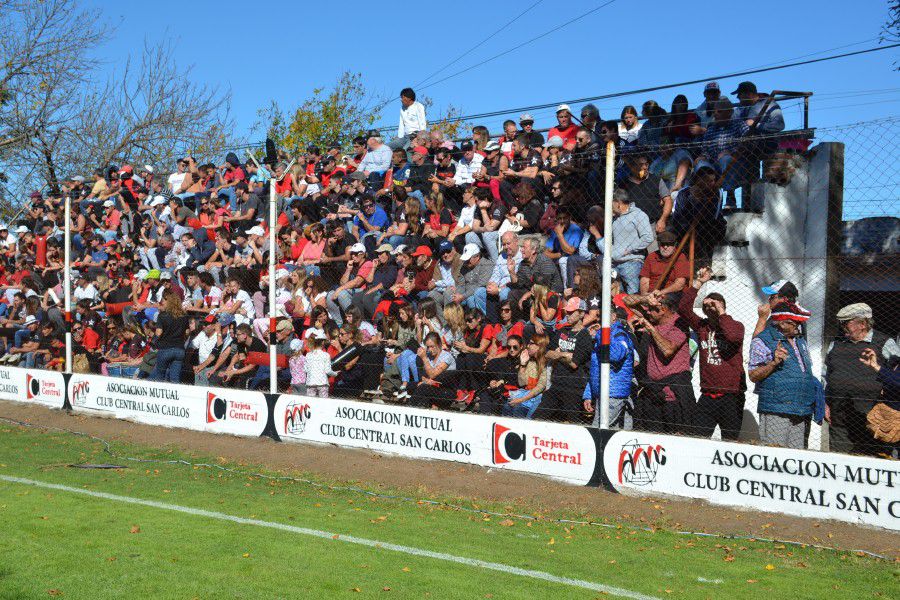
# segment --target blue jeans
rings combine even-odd
[[[400,372],[401,378],[404,384],[408,384],[411,380],[415,384],[419,381],[419,377],[416,359],[418,358],[415,353],[408,349],[406,349],[396,358],[396,363]]]
[[[108,374],[113,377],[136,378],[140,372],[140,366],[108,366],[107,369]]]
[[[156,381],[165,381],[175,383],[179,383],[180,379],[180,374],[185,353],[184,348],[161,348],[157,353],[155,366],[149,378]]]
[[[640,283],[640,274],[643,264],[643,260],[636,260],[614,265],[619,278],[623,283],[625,288],[625,292],[629,294],[635,294],[639,293]]]
[[[487,296],[485,287],[478,287],[472,295],[464,300],[462,304],[468,308],[475,308],[480,310],[482,314],[486,314],[486,302]]]
[[[541,401],[542,394],[539,394],[533,398],[525,401],[516,405],[512,405],[508,402],[504,403],[502,410],[502,415],[519,418],[524,418],[528,419],[532,418]],[[526,395],[529,390],[520,389],[509,392],[509,399],[516,399]]]

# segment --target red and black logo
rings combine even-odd
[[[493,464],[502,464],[519,460],[525,460],[526,448],[526,439],[524,435],[517,433],[502,425],[494,423],[493,426],[493,447],[492,458]]]
[[[79,405],[84,402],[89,391],[89,381],[82,381],[72,385],[72,405]]]
[[[227,412],[227,401],[208,391],[207,406],[207,412],[206,423],[212,423],[218,421],[225,420]]]
[[[285,433],[297,435],[303,433],[311,416],[311,410],[309,404],[303,404],[291,403],[286,408],[284,418],[284,429]]]
[[[649,485],[655,481],[659,467],[666,464],[665,450],[663,446],[650,444],[644,445],[638,444],[636,439],[622,445],[618,465],[618,483],[629,483],[639,486]]]
[[[27,373],[26,378],[26,395],[27,399],[32,399],[38,396],[40,393],[41,384],[39,380]]]

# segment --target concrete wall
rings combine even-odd
[[[821,376],[824,354],[828,347],[825,341],[826,312],[837,291],[827,279],[827,246],[841,230],[829,231],[829,223],[840,222],[840,212],[829,219],[829,203],[834,203],[832,161],[834,154],[841,161],[843,153],[834,151],[840,144],[821,144],[812,149],[787,186],[783,187],[768,183],[754,186],[754,205],[763,205],[763,213],[736,213],[729,217],[728,240],[731,245],[723,245],[715,251],[712,263],[715,280],[709,282],[701,292],[695,309],[699,313],[699,302],[706,293],[717,291],[726,298],[728,313],[746,326],[744,346],[745,361],[749,356],[751,337],[757,318],[757,306],[766,300],[761,288],[776,280],[787,279],[795,283],[800,291],[799,303],[813,313],[805,328],[815,373]],[[752,440],[758,438],[757,399],[750,380],[741,439]],[[820,427],[813,425],[809,448],[821,449]],[[699,395],[699,374],[695,365],[694,382]]]

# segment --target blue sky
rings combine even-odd
[[[254,3],[158,0],[151,6],[129,2],[95,2],[117,27],[102,53],[112,69],[119,68],[129,52],[137,53],[145,36],[152,43],[170,36],[176,39],[178,61],[194,65],[194,75],[203,82],[231,87],[237,134],[255,140],[249,129],[256,120],[256,110],[272,99],[287,107],[300,103],[315,86],[328,85],[345,69],[362,72],[370,90],[395,96],[402,87],[421,81],[532,4],[536,0],[487,2],[460,6],[427,2],[343,2],[325,19],[311,12],[309,3],[273,2]],[[835,53],[873,47],[887,13],[887,0],[839,1],[804,0],[727,3],[703,1],[693,3],[645,2],[619,1],[513,53],[422,91],[433,99],[437,110],[453,103],[467,114],[594,95],[692,79],[776,63],[832,48],[856,43]],[[890,68],[900,52],[891,51],[753,76],[760,89],[812,90],[811,125],[819,127],[897,114],[900,109],[900,76]],[[603,3],[599,0],[563,2],[544,0],[515,23],[441,74],[450,74],[514,46]],[[599,102],[603,117],[617,117],[624,103],[638,104],[651,97],[667,108],[675,94],[683,91],[694,103],[702,98],[702,86]],[[553,125],[553,110],[536,111],[537,127]],[[399,104],[395,101],[384,110],[384,125],[394,125]],[[503,116],[482,122],[498,133]],[[785,107],[788,118],[799,119],[799,107]],[[731,92],[739,80],[721,81],[724,91]],[[267,75],[278,83],[266,83]]]

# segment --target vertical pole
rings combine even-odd
[[[270,381],[269,391],[273,394],[277,393],[277,365],[276,342],[276,281],[275,277],[276,265],[276,250],[275,235],[277,223],[277,197],[274,179],[270,179],[269,215],[269,230],[268,234],[269,246],[269,327]]]
[[[71,272],[70,268],[71,258],[71,199],[68,195],[65,199],[64,252],[64,279],[63,283],[64,293],[65,346],[65,364],[64,368],[66,373],[71,373],[72,363],[72,336],[71,329],[72,325],[71,308]]]
[[[612,270],[612,204],[615,164],[615,144],[609,140],[606,151],[606,166],[605,181],[603,249],[602,275],[601,330],[600,381],[600,398],[599,402],[600,422],[600,427],[604,429],[609,426],[610,364],[609,357],[612,298],[611,294]]]
[[[692,285],[693,281],[693,275],[695,272],[695,255],[696,233],[696,227],[692,226],[688,233],[689,237],[689,254],[688,258],[689,262],[689,275],[687,285]]]

